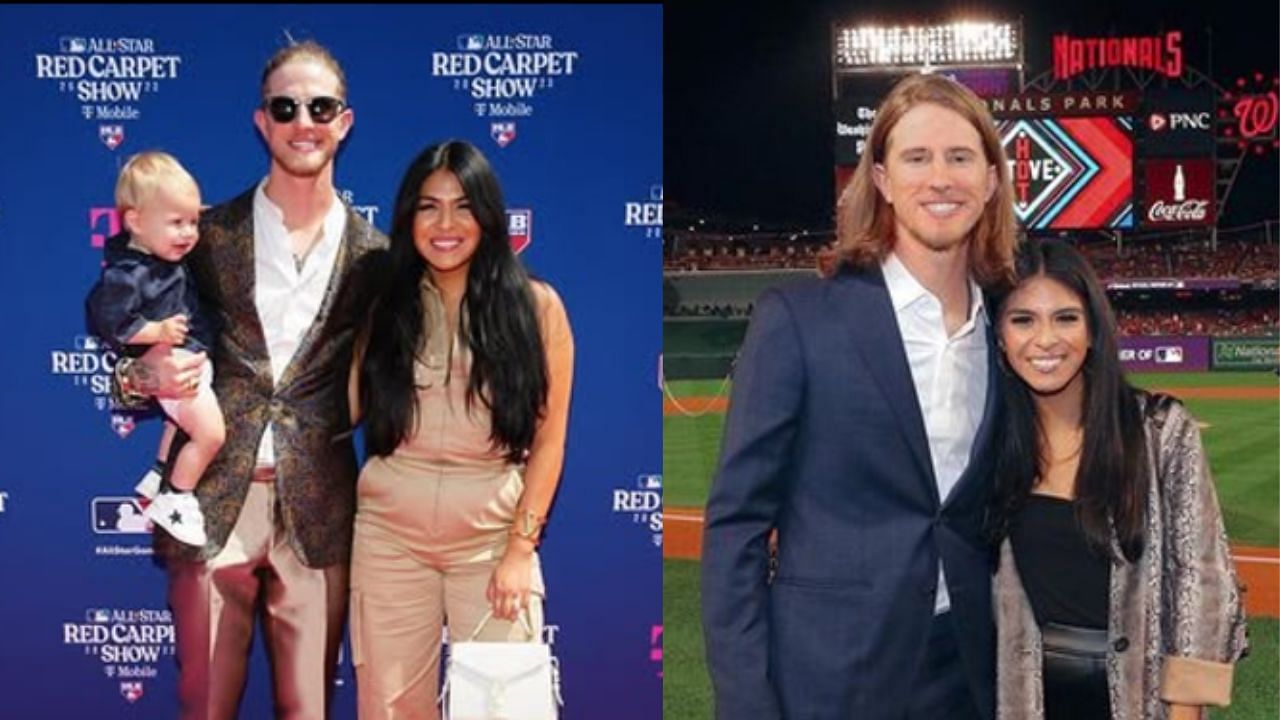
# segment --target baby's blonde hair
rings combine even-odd
[[[146,151],[131,156],[120,171],[115,190],[115,199],[117,211],[123,214],[126,210],[139,208],[151,199],[160,187],[167,187],[179,191],[189,189],[199,193],[198,185],[192,175],[170,154],[159,151]]]

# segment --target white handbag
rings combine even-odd
[[[440,697],[443,720],[557,720],[559,706],[563,704],[560,694],[558,661],[550,654],[550,647],[536,638],[525,612],[519,615],[529,641],[505,642],[475,642],[476,637],[492,617],[491,610],[484,617],[467,641],[451,643],[445,681]]]

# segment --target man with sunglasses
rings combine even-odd
[[[179,692],[182,718],[238,718],[256,610],[263,609],[263,629],[272,660],[276,718],[327,718],[347,598],[357,468],[345,403],[352,344],[372,266],[386,247],[387,239],[337,198],[333,181],[334,155],[354,123],[341,67],[326,49],[312,41],[280,49],[267,63],[262,77],[262,101],[253,118],[272,158],[267,177],[242,195],[202,214],[200,243],[189,259],[204,304],[220,320],[221,334],[215,345],[216,389],[228,421],[226,443],[202,479],[197,495],[207,522],[208,543],[189,551],[160,531],[155,535],[156,553],[167,560],[181,674]],[[121,396],[182,397],[205,360],[180,361],[157,354],[117,368]]]

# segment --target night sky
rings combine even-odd
[[[1157,35],[1166,30],[1182,30],[1184,61],[1224,86],[1255,70],[1273,76],[1280,65],[1280,7],[1275,1],[1258,4],[1270,10],[1241,12],[1242,4],[1220,0],[1156,2],[1116,0],[1044,0],[1033,4],[994,0],[985,3],[812,1],[792,3],[745,0],[738,2],[669,2],[665,9],[664,181],[667,205],[769,227],[831,228],[834,189],[831,104],[830,27],[833,20],[890,24],[952,20],[958,17],[1022,20],[1028,81],[1051,68],[1051,36],[1062,31],[1079,37]],[[1246,160],[1219,227],[1232,227],[1278,217],[1280,153],[1273,151]],[[1209,36],[1203,29],[1212,28],[1212,55]]]

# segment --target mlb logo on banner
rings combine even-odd
[[[493,122],[491,125],[491,136],[500,147],[504,148],[512,142],[516,136],[516,124],[513,122]]]
[[[113,413],[110,419],[112,430],[122,439],[128,436],[136,428],[136,422],[133,416],[120,413]]]
[[[99,136],[101,141],[111,150],[115,150],[124,141],[124,129],[122,125],[115,124],[111,125],[101,125],[99,129]]]
[[[123,697],[130,703],[134,703],[144,695],[144,688],[142,682],[138,681],[122,681],[120,684],[120,691]]]
[[[528,209],[507,209],[508,230],[511,247],[514,253],[519,254],[531,244],[532,236],[531,232],[532,212]]]
[[[78,37],[64,36],[59,39],[59,47],[62,52],[69,53],[85,53],[88,49],[88,43],[86,39],[82,37]]]
[[[91,510],[94,532],[100,534],[147,534],[151,530],[148,519],[143,515],[143,508],[136,499],[125,497],[97,497],[92,499]]]

